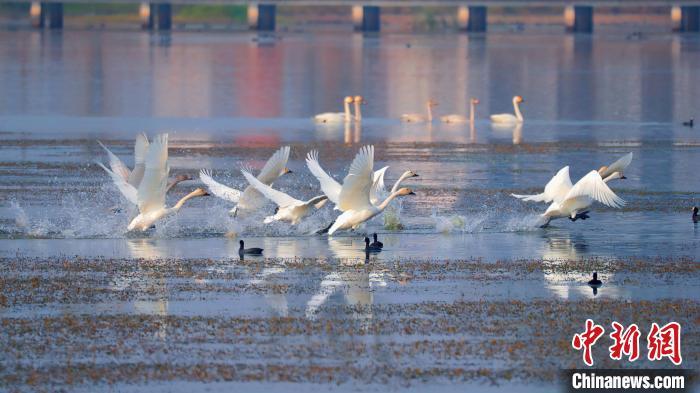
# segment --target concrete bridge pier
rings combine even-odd
[[[261,31],[274,31],[276,28],[276,5],[272,4],[259,4],[253,3],[248,5],[248,23],[250,29]]]
[[[381,10],[379,6],[362,6],[363,13],[362,18],[362,32],[379,32],[381,29],[381,22],[380,20]]]
[[[155,21],[159,30],[171,30],[172,26],[172,4],[168,3],[158,3],[150,10],[156,9]]]
[[[46,3],[46,13],[48,17],[48,25],[49,29],[62,29],[63,25],[63,3]]]
[[[487,8],[484,6],[459,6],[457,18],[460,30],[468,32],[485,32],[487,29]]]
[[[700,32],[700,6],[674,6],[672,10],[671,16],[674,23],[674,31],[683,32]]]
[[[567,6],[564,13],[565,23],[567,32],[578,33],[593,33],[593,13],[594,11],[592,6],[580,6]]]
[[[39,28],[43,28],[44,26],[45,12],[45,8],[41,2],[32,2],[30,6],[30,20],[32,27]]]

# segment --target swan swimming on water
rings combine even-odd
[[[294,198],[283,192],[276,190],[269,186],[264,184],[247,171],[241,170],[247,181],[258,191],[267,198],[277,204],[274,216],[269,216],[264,219],[264,223],[269,223],[273,221],[285,221],[295,225],[305,217],[312,213],[313,208],[320,209],[327,202],[327,196],[323,195],[314,197],[307,201],[302,201]]]
[[[479,104],[479,100],[475,98],[470,98],[470,105],[469,118],[462,115],[456,114],[446,115],[441,117],[440,120],[445,123],[462,124],[469,122],[469,123],[473,124],[475,120],[475,113],[476,105]]]
[[[350,104],[354,103],[354,98],[350,96],[346,96],[344,100],[344,112],[329,112],[318,114],[314,117],[315,122],[320,123],[350,122],[353,118],[353,117],[350,111]]]
[[[370,193],[373,182],[374,146],[364,146],[352,162],[348,175],[344,179],[338,199],[337,207],[343,212],[330,227],[328,232],[329,236],[341,229],[355,229],[364,222],[383,212],[393,199],[400,196],[415,195],[409,188],[402,188],[392,193],[382,202],[375,206],[370,201]]]
[[[124,194],[130,196],[126,199],[135,200],[140,212],[129,224],[127,228],[128,231],[136,230],[145,231],[152,227],[155,222],[167,216],[177,213],[188,199],[209,195],[205,190],[198,188],[181,199],[172,207],[166,208],[165,203],[166,185],[169,173],[168,156],[168,134],[162,134],[155,137],[153,141],[149,146],[146,154],[144,175],[138,189],[124,181],[119,186]]]
[[[519,103],[524,103],[524,99],[520,96],[514,96],[512,100],[515,115],[508,113],[498,114],[494,114],[490,116],[492,123],[507,125],[513,125],[517,123],[522,123],[524,120],[519,107]]]
[[[266,202],[266,198],[252,186],[246,187],[243,192],[224,185],[214,180],[211,175],[211,172],[204,169],[200,171],[200,179],[208,188],[212,194],[220,198],[237,204],[229,213],[236,216],[239,211],[251,212],[263,206]],[[290,146],[284,146],[275,152],[268,160],[256,178],[264,184],[270,186],[281,176],[292,172],[286,167],[290,151]]]
[[[435,101],[429,99],[426,103],[427,111],[427,115],[418,113],[414,113],[402,114],[400,118],[403,122],[417,123],[432,122],[433,118],[432,108],[438,105]]]

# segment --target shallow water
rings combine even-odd
[[[0,307],[0,317],[27,321],[72,315],[77,318],[142,317],[169,318],[186,327],[205,317],[236,327],[227,320],[266,318],[269,323],[340,323],[351,333],[337,336],[354,343],[353,331],[382,346],[403,345],[403,340],[383,331],[399,318],[413,318],[413,308],[425,307],[424,326],[445,306],[473,302],[523,301],[537,313],[570,302],[601,302],[614,316],[618,302],[642,308],[640,301],[686,301],[698,305],[697,269],[674,270],[678,259],[696,262],[700,252],[700,228],[689,216],[699,191],[700,135],[680,123],[695,115],[700,97],[700,37],[649,34],[637,42],[604,33],[585,38],[561,35],[387,35],[283,34],[273,44],[259,45],[244,33],[180,33],[164,36],[133,32],[2,32],[0,39],[0,113],[0,258],[19,267],[6,273],[10,307]],[[107,161],[95,140],[100,139],[130,166],[135,134],[170,132],[170,173],[196,176],[200,168],[211,168],[219,181],[239,188],[245,186],[239,166],[259,167],[282,144],[292,145],[289,167],[294,171],[274,184],[300,199],[319,194],[318,185],[303,164],[304,155],[318,148],[322,165],[339,180],[363,143],[376,146],[376,166],[389,165],[389,185],[407,168],[421,175],[404,183],[417,193],[404,199],[395,212],[403,229],[387,229],[381,216],[359,230],[330,238],[313,233],[331,222],[336,214],[327,206],[298,226],[260,223],[272,206],[250,219],[232,219],[229,204],[214,197],[198,199],[150,232],[137,235],[125,233],[131,211],[94,160]],[[587,221],[556,220],[547,228],[538,228],[538,216],[547,206],[517,201],[510,193],[537,193],[558,169],[570,164],[573,181],[591,170],[610,163],[630,151],[635,156],[623,179],[610,185],[628,204],[620,211],[594,205]],[[199,341],[174,353],[171,347],[194,340],[167,322],[151,337],[130,339],[139,361],[156,363],[180,354],[200,353],[201,362],[221,356]],[[438,113],[466,113],[469,97],[479,97],[476,126],[406,125],[396,120],[401,113],[420,111],[428,97],[439,101]],[[241,348],[258,356],[242,362],[275,363],[266,346],[310,350],[337,337],[314,334],[245,343]],[[310,120],[314,113],[338,110],[345,94],[362,94],[366,100],[362,125],[317,126]],[[389,380],[405,368],[442,359],[438,355],[404,356],[392,364],[393,349],[383,349],[358,361],[384,365]],[[511,129],[494,129],[485,119],[489,113],[509,111],[513,94],[524,96],[525,125]],[[415,334],[412,339],[482,340],[488,346],[490,332],[442,330]],[[481,354],[479,358],[458,358],[470,367],[520,368],[522,359],[497,359]],[[364,265],[363,235],[377,231],[386,248]],[[238,260],[238,238],[245,238],[247,246],[264,247],[265,258]],[[349,363],[341,346],[315,360],[322,365]],[[605,284],[595,296],[586,284],[592,269],[600,269]],[[387,383],[355,375],[351,388],[380,388]],[[196,179],[179,185],[167,199],[172,202],[200,184]],[[655,270],[617,269],[626,261],[653,261]],[[543,262],[564,266],[569,261],[584,261],[574,269],[550,271],[539,266]],[[512,263],[513,271],[487,272],[487,264]],[[475,261],[486,265],[451,268],[450,261]],[[699,350],[690,325],[689,360]],[[569,354],[557,358],[555,369],[572,363]],[[156,349],[157,357],[139,352],[144,342]],[[569,325],[555,331],[568,340]],[[132,360],[108,359],[125,367]],[[122,337],[117,327],[105,337]],[[535,265],[519,266],[519,260],[535,261]],[[499,318],[483,317],[487,326]],[[304,364],[311,357],[294,354]],[[525,359],[542,360],[528,352]]]

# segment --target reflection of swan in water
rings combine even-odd
[[[518,145],[522,143],[522,132],[523,124],[521,123],[517,123],[515,127],[513,128],[512,141],[513,145]]]
[[[370,279],[371,274],[365,270],[359,270],[352,266],[340,266],[338,271],[327,274],[322,280],[319,286],[319,290],[311,298],[307,303],[305,314],[308,319],[315,320],[321,306],[326,303],[331,296],[336,293],[342,291],[345,302],[348,306],[352,307],[353,314],[353,318],[361,322],[363,328],[368,328],[371,322],[373,316],[372,312],[373,294],[371,290]]]
[[[142,296],[146,294],[152,294],[156,299],[148,300],[136,300],[132,303],[136,314],[143,314],[164,317],[160,322],[158,331],[154,335],[161,339],[167,338],[167,324],[164,319],[168,314],[168,292],[166,279],[161,275],[152,273],[142,274],[141,270],[137,268],[137,272],[130,278],[123,281],[129,281],[121,290],[129,288],[138,293]],[[130,250],[132,257],[147,260],[155,260],[163,257],[159,249],[152,239],[128,239],[127,244]]]
[[[544,287],[555,296],[563,299],[590,298],[596,296],[587,283],[590,278],[590,272],[576,272],[566,273],[557,271],[553,272],[544,272]],[[564,263],[568,261],[578,261],[584,258],[587,252],[588,247],[583,239],[572,239],[566,235],[559,237],[548,237],[548,244],[544,250],[542,258],[543,262],[554,263]],[[613,286],[599,289],[601,295],[609,297],[619,298],[625,294],[621,288]],[[614,276],[613,272],[605,274],[600,274],[602,281],[609,282]]]
[[[285,293],[281,293],[275,290],[275,285],[280,277],[284,274],[286,270],[284,266],[274,266],[264,268],[250,279],[249,284],[265,290],[264,298],[273,311],[280,316],[284,317],[288,316],[288,302]]]

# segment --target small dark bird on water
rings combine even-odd
[[[370,239],[367,237],[365,237],[365,247],[364,251],[369,252],[380,252],[381,250],[381,248],[370,244]]]
[[[602,281],[598,279],[598,277],[597,272],[594,272],[593,275],[593,279],[589,281],[588,280],[588,285],[595,288],[598,288],[602,286]]]
[[[698,214],[698,208],[696,205],[692,210],[692,219],[694,223],[696,223],[700,222],[700,217]]]
[[[381,250],[383,247],[383,243],[379,241],[376,233],[373,233],[373,243],[370,244],[371,246],[380,248]]]
[[[239,242],[240,246],[239,251],[239,255],[262,255],[263,249],[261,248],[244,248],[244,242],[245,241],[241,240]]]
[[[682,123],[683,126],[690,127],[694,127],[694,119],[692,118],[688,121],[686,121]]]

